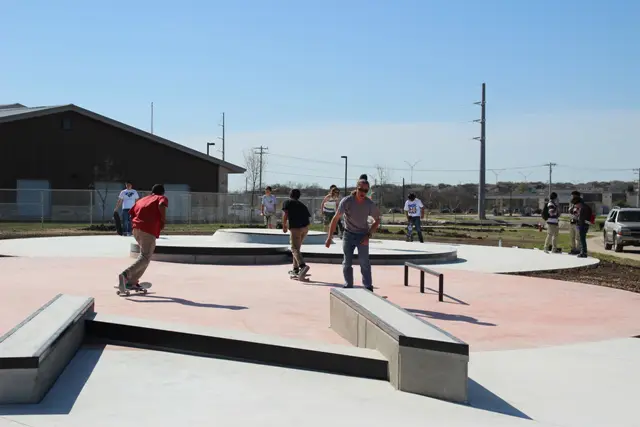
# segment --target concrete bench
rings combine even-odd
[[[59,294],[13,329],[0,338],[0,404],[20,404],[39,403],[76,353],[84,338],[85,318],[94,312],[94,299],[89,297],[74,296]]]
[[[468,345],[439,328],[418,318],[400,307],[364,289],[348,289],[332,288],[330,294],[330,318],[331,328],[355,346],[378,350],[389,362],[389,379],[392,385],[399,390],[461,403],[467,402],[467,390],[469,349]]]
[[[174,352],[214,357],[222,357],[252,362],[374,379],[388,380],[388,361],[378,351],[344,345],[335,345],[295,340],[282,337],[273,337],[255,334],[243,331],[228,331],[194,325],[188,325],[109,315],[98,314],[86,321],[87,338],[95,343],[113,343]]]

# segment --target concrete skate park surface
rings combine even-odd
[[[579,258],[565,254],[546,254],[542,251],[526,249],[465,245],[443,245],[436,243],[413,243],[398,241],[373,239],[370,243],[372,254],[378,253],[382,255],[391,253],[408,262],[417,252],[425,254],[456,251],[456,261],[439,265],[437,269],[448,270],[461,270],[494,273],[526,272],[576,268],[596,264],[600,261],[595,258]],[[82,236],[78,237],[55,237],[0,240],[0,255],[24,257],[56,257],[60,256],[79,257],[121,258],[130,256],[131,244],[136,243],[132,237],[111,236]],[[247,243],[218,243],[210,246],[211,236],[161,236],[157,243],[159,246],[166,245],[178,247],[215,247],[223,249],[231,247],[260,248],[265,244]],[[335,239],[335,244],[328,249],[321,245],[303,245],[303,255],[331,253],[334,257],[330,262],[341,261],[341,248],[339,239]],[[282,254],[281,245],[267,245],[266,247]],[[313,262],[313,255],[308,261]],[[420,251],[421,247],[427,250]],[[275,230],[283,234],[281,230]]]
[[[418,274],[411,273],[408,287],[403,286],[402,266],[374,266],[375,292],[469,344],[469,405],[461,405],[394,390],[389,382],[348,376],[107,345],[82,347],[43,401],[38,405],[0,406],[0,426],[109,425],[210,425],[212,418],[226,425],[388,425],[393,422],[443,426],[525,425],[574,426],[636,426],[634,406],[639,373],[635,361],[640,355],[640,340],[628,337],[640,335],[640,295],[613,289],[545,279],[489,274],[495,272],[578,267],[598,261],[521,249],[454,246],[461,261],[430,267],[445,273],[445,302],[436,300],[437,279],[426,276],[427,293],[418,293]],[[95,311],[118,327],[133,318],[150,330],[219,328],[223,330],[271,336],[280,346],[286,340],[303,340],[310,349],[350,345],[329,327],[329,290],[343,283],[340,265],[312,263],[310,284],[288,279],[289,265],[229,266],[153,262],[143,279],[154,284],[149,294],[122,298],[115,295],[116,274],[132,262],[128,255],[132,238],[113,236],[26,239],[0,242],[0,254],[14,256],[0,259],[3,275],[0,287],[0,334],[8,330],[58,293],[95,297]],[[384,242],[385,248],[417,248],[420,243]],[[345,352],[360,358],[366,353]],[[143,396],[138,405],[132,396]]]

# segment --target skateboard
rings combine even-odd
[[[118,212],[116,210],[113,215],[114,222],[116,229],[117,234],[122,236],[123,234],[122,224],[120,216]]]
[[[302,278],[298,278],[300,277],[296,274],[290,274],[289,276],[291,280],[295,280],[307,282],[311,281],[309,279],[309,277],[312,275],[306,275]]]
[[[132,291],[136,294],[147,294],[148,290],[152,287],[152,284],[148,282],[140,282],[139,285],[140,288],[132,289],[128,289],[123,293],[119,290],[119,286],[115,286],[114,288],[118,289],[117,294],[117,295],[122,296],[130,296]]]

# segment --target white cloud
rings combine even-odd
[[[406,161],[413,163],[420,160],[414,171],[414,182],[478,182],[478,172],[439,172],[435,170],[477,170],[479,166],[479,143],[471,138],[479,135],[480,127],[475,123],[330,123],[302,128],[272,129],[256,132],[235,132],[230,128],[227,133],[227,160],[239,164],[243,163],[243,151],[262,145],[269,147],[269,161],[263,181],[271,184],[288,181],[327,184],[343,182],[344,171],[342,155],[349,156],[349,180],[365,172],[375,176],[375,164],[399,169],[392,172],[392,180],[398,182],[404,177],[408,183],[410,174]],[[492,117],[489,110],[487,120],[487,168],[494,169],[541,165],[551,161],[559,165],[554,172],[554,181],[577,181],[633,178],[631,168],[640,166],[638,156],[637,125],[640,121],[640,110],[622,111],[589,111],[558,114]],[[529,175],[529,181],[548,180],[548,169],[539,166],[521,171]],[[206,137],[185,136],[177,141],[203,151]],[[518,170],[500,172],[499,180],[523,180]],[[244,187],[244,178],[237,176],[230,179],[231,189]],[[593,168],[612,169],[630,168],[628,171],[598,171]],[[487,182],[495,182],[495,176],[488,171]],[[304,158],[310,160],[297,160],[280,155]]]

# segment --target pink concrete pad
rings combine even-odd
[[[0,333],[5,332],[58,293],[95,296],[97,311],[105,313],[210,326],[217,328],[247,330],[252,332],[333,343],[347,343],[329,328],[329,287],[342,284],[341,265],[312,265],[311,279],[319,282],[306,284],[289,279],[287,272],[291,266],[227,266],[193,265],[153,262],[143,279],[154,284],[150,295],[125,298],[116,296],[117,274],[130,263],[129,259],[3,258],[0,262],[3,280],[0,286]],[[472,351],[526,348],[640,335],[640,295],[614,289],[546,279],[456,271],[445,271],[445,294],[452,296],[440,304],[432,292],[423,295],[418,292],[418,272],[410,272],[410,287],[403,287],[403,268],[394,266],[373,267],[376,291],[470,344]],[[438,280],[427,275],[427,287],[436,290]]]

